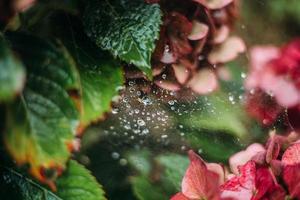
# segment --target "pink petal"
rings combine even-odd
[[[15,10],[20,11],[25,11],[31,7],[32,6],[33,6],[36,0],[19,0],[14,3]]]
[[[241,166],[248,162],[250,160],[259,153],[261,152],[265,152],[266,151],[264,147],[261,144],[255,143],[253,144],[252,144],[244,151],[239,152],[230,157],[229,162],[230,167],[231,171],[235,174],[238,174],[238,166]]]
[[[206,187],[207,181],[206,183],[207,170],[206,166],[204,162],[197,154],[192,151],[189,151],[190,164],[183,179],[182,184],[182,193],[187,197],[191,199],[201,199],[206,197]]]
[[[172,91],[177,91],[181,89],[180,85],[176,83],[170,81],[164,80],[158,80],[153,82],[155,83],[155,84],[161,88],[164,89]]]
[[[209,9],[220,9],[228,5],[234,1],[232,0],[193,0],[201,4]]]
[[[209,29],[209,28],[206,24],[198,22],[199,21],[194,20],[193,22],[192,31],[188,36],[188,39],[191,40],[198,40],[202,39],[207,36]]]
[[[223,42],[228,38],[230,30],[228,26],[224,25],[220,27],[217,31],[215,35],[213,40],[215,44],[219,44]]]
[[[244,44],[243,40],[238,37],[234,36],[228,38],[226,38],[228,39],[212,50],[212,52],[208,55],[208,59],[211,64],[224,63],[228,62],[235,59],[239,54],[244,52],[246,49],[245,42]]]
[[[189,199],[182,194],[184,193],[179,192],[181,193],[178,193],[171,198],[170,200],[191,200]]]
[[[213,172],[218,175],[219,179],[219,185],[223,184],[225,180],[225,174],[224,167],[222,165],[215,163],[206,163],[207,169],[212,172]]]
[[[257,46],[250,49],[250,57],[251,67],[252,69],[261,70],[266,67],[267,64],[272,60],[279,57],[280,53],[280,49],[274,46]]]
[[[268,168],[266,167],[262,167],[264,168],[259,168],[256,173],[256,189],[257,193],[255,195],[255,199],[260,200],[258,199],[263,199],[264,195],[272,188],[274,184],[273,177],[270,172]]]
[[[272,46],[259,46],[252,48],[250,51],[250,62],[251,70],[247,77],[246,81],[245,82],[245,88],[249,90],[253,89],[254,88],[260,87],[261,79],[262,76],[265,72],[266,74],[265,70],[268,65],[269,62],[274,59],[279,57],[280,52],[279,48]]]
[[[180,84],[184,84],[187,80],[189,76],[189,72],[186,68],[186,67],[181,64],[173,64],[172,67],[174,71],[175,75],[175,76],[177,80]]]
[[[164,50],[163,54],[160,60],[163,63],[168,64],[175,63],[177,59],[177,56],[172,52],[171,51],[167,45]]]
[[[300,95],[298,90],[295,85],[295,84],[288,80],[283,77],[279,77],[281,78],[278,78],[273,92],[278,104],[284,107],[292,107],[297,105],[300,101]]]
[[[283,179],[286,184],[288,187],[289,193],[291,197],[296,199],[300,199],[300,172],[299,174],[300,169],[300,165],[298,164],[296,165],[289,165],[285,167],[284,168],[283,175]]]
[[[217,78],[215,74],[212,70],[205,68],[200,70],[199,70],[192,78],[188,83],[188,87],[189,87],[194,91],[199,94],[207,94],[212,92],[217,89],[218,85],[218,83]]]
[[[286,165],[291,165],[300,164],[300,143],[296,143],[294,144],[287,149],[284,153],[282,157],[282,161],[283,165],[288,166]]]
[[[232,178],[227,181],[226,183],[221,186],[221,199],[240,200],[241,200],[241,196],[243,200],[251,200],[255,191],[255,176],[256,170],[255,163],[254,161],[250,161],[245,164],[245,165],[240,167],[240,175]]]

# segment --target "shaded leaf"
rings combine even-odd
[[[137,171],[141,173],[141,175],[149,176],[151,171],[151,166],[150,159],[152,155],[149,151],[145,150],[143,151],[135,152],[129,152],[127,156],[127,159],[130,165],[132,165]]]
[[[105,200],[104,193],[102,187],[85,167],[73,160],[70,160],[67,166],[66,170],[61,177],[57,179],[57,189],[58,187],[57,193],[59,196],[65,200]]]
[[[155,40],[158,39],[159,33],[159,27],[161,23],[161,14],[159,6],[156,4],[147,4],[142,0],[114,0],[110,1],[106,0],[102,1],[98,1],[92,0],[86,8],[84,20],[87,35],[100,47],[105,50],[109,50],[114,56],[117,56],[125,62],[134,64],[145,73],[148,77],[152,77],[151,70],[151,55],[155,47]]]
[[[58,37],[61,39],[73,56],[77,64],[81,82],[82,106],[81,125],[86,126],[91,122],[95,121],[102,117],[104,113],[109,111],[111,107],[112,98],[118,95],[118,91],[122,85],[124,80],[122,69],[117,62],[114,61],[112,57],[105,52],[101,50],[90,41],[84,33],[80,22],[73,17],[64,15],[65,16],[58,15],[54,21],[56,29],[55,31]],[[68,29],[64,28],[68,26]]]
[[[205,97],[200,97],[198,105],[201,109],[192,114],[189,114],[189,118],[183,115],[179,119],[181,124],[182,124],[186,127],[188,127],[199,130],[203,130],[225,132],[235,137],[242,138],[247,137],[247,130],[244,124],[244,122],[246,119],[239,105],[231,103],[228,99],[232,98],[230,96],[226,97],[226,95],[222,93],[217,94]]]
[[[47,37],[54,37],[59,38],[66,47],[73,57],[77,65],[77,68],[79,72],[81,87],[80,86],[81,97],[80,101],[81,107],[81,128],[84,128],[92,122],[97,121],[103,117],[104,113],[109,111],[111,107],[111,102],[114,97],[118,95],[119,90],[123,84],[123,74],[122,69],[118,63],[113,60],[112,56],[98,48],[85,34],[83,30],[82,22],[76,17],[59,11],[54,11],[45,19],[40,21],[33,30]]]
[[[4,135],[4,140],[8,150],[18,164],[30,163],[30,172],[37,178],[45,183],[52,184],[52,179],[63,169],[73,147],[73,141],[79,121],[78,119],[79,115],[74,102],[70,97],[68,92],[76,93],[79,84],[77,72],[74,67],[74,63],[67,52],[61,44],[55,42],[51,43],[36,37],[24,34],[11,34],[8,36],[14,48],[22,58],[27,69],[28,79],[24,90],[20,98],[12,105],[7,110],[7,118],[6,131]],[[53,169],[54,173],[47,174],[48,169]]]
[[[18,93],[22,90],[25,80],[25,70],[23,66],[13,55],[9,48],[7,43],[4,38],[4,37],[0,32],[0,102],[5,101],[11,100]]]
[[[133,190],[136,196],[139,200],[165,200],[169,198],[167,195],[165,195],[159,186],[152,183],[145,177],[141,176],[142,177],[136,177],[132,178],[132,180]]]
[[[0,193],[1,199],[20,200],[60,200],[62,199],[58,197],[50,191],[31,180],[23,175],[12,169],[5,168],[1,168],[0,181]]]
[[[189,161],[187,157],[175,154],[169,154],[165,155],[162,155],[157,158],[158,162],[164,167],[164,174],[163,178],[167,181],[168,181],[171,186],[172,184],[175,190],[175,191],[179,191],[181,188],[181,182],[187,168],[189,164]]]
[[[197,131],[195,130],[188,133],[187,139],[193,148],[198,149],[201,154],[205,159],[215,161],[226,162],[231,155],[239,151],[242,147],[238,140],[232,136],[224,133],[217,132],[213,132]]]

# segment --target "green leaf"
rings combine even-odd
[[[231,135],[224,133],[220,132],[208,131],[203,131],[191,130],[187,135],[187,139],[191,145],[194,149],[198,149],[198,152],[202,154],[200,155],[208,161],[219,162],[227,162],[230,156],[237,152],[241,150],[243,146],[239,140]]]
[[[151,171],[151,165],[150,160],[151,156],[154,156],[149,152],[151,151],[144,150],[142,151],[137,151],[139,152],[133,151],[128,153],[127,158],[128,161],[131,166],[135,168],[138,172],[142,174],[142,175],[149,176]]]
[[[61,39],[73,56],[77,64],[80,76],[81,82],[82,106],[81,125],[86,126],[91,122],[95,121],[102,117],[104,113],[109,111],[111,108],[111,102],[113,98],[118,95],[119,90],[123,84],[124,81],[122,69],[113,59],[110,55],[103,51],[102,51],[90,41],[84,33],[80,22],[73,17],[64,15],[65,16],[58,15],[55,23],[56,31],[56,35]]]
[[[165,199],[180,190],[181,186],[181,182],[184,174],[189,163],[188,157],[175,154],[168,154],[156,156],[153,161],[153,154],[146,150],[138,152],[130,152],[127,158],[130,164],[139,172],[139,176],[133,177],[131,181],[134,191],[136,195],[139,199],[145,199],[145,200],[158,198],[159,199]],[[156,179],[159,178],[159,180],[151,180],[152,174],[155,174]],[[148,191],[152,191],[150,195]]]
[[[204,158],[214,162],[219,161],[226,162],[230,155],[241,149],[242,145],[250,141],[250,136],[247,128],[249,128],[247,118],[238,102],[233,103],[229,101],[231,95],[220,92],[210,96],[199,97],[197,104],[199,109],[188,114],[184,114],[178,118],[178,124],[182,125],[185,129],[187,141],[194,148],[199,150]]]
[[[165,185],[168,185],[170,188],[171,186],[174,188],[174,192],[176,191],[180,191],[181,189],[181,183],[184,175],[189,164],[188,156],[184,156],[176,154],[168,154],[166,155],[162,155],[158,157],[157,158],[157,159],[161,166],[163,166],[164,170],[164,174],[162,177],[165,183],[166,181]]]
[[[23,66],[13,55],[11,51],[8,46],[7,42],[5,41],[4,37],[0,32],[0,102],[5,101],[9,101],[19,93],[20,93],[22,89],[25,82],[25,70]]]
[[[81,97],[80,101],[81,107],[81,128],[84,128],[92,122],[94,122],[102,118],[105,112],[111,111],[111,102],[114,97],[118,95],[119,90],[123,84],[124,81],[122,69],[118,63],[114,61],[113,57],[108,53],[103,51],[92,42],[84,33],[82,22],[77,17],[57,11],[55,11],[45,19],[40,21],[36,26],[36,27],[33,31],[38,32],[44,36],[44,30],[47,30],[45,37],[54,37],[59,38],[66,47],[73,57],[76,63],[80,78],[80,91]]]
[[[25,88],[20,98],[12,105],[7,108],[7,118],[6,131],[4,135],[4,140],[7,148],[18,164],[30,163],[30,172],[41,181],[51,184],[50,177],[45,177],[45,169],[52,169],[59,171],[64,167],[66,162],[70,155],[70,149],[73,143],[79,121],[79,115],[74,102],[70,96],[69,92],[76,94],[78,89],[78,74],[74,67],[74,63],[67,52],[61,44],[54,42],[47,42],[39,38],[30,35],[22,34],[9,34],[9,38],[15,51],[22,57],[27,70],[28,76]]]
[[[214,95],[205,97],[200,97],[197,106],[202,109],[191,114],[189,112],[189,116],[183,115],[179,118],[179,123],[187,127],[199,130],[204,130],[220,132],[224,132],[231,135],[242,139],[246,137],[248,133],[245,124],[246,119],[242,110],[240,106],[236,103],[234,104],[229,101],[230,95],[228,96],[222,93]]]
[[[103,191],[101,186],[98,184],[96,180],[86,168],[75,161],[71,160],[69,162],[66,170],[61,177],[57,179],[57,189],[58,187],[57,193],[62,199],[67,200],[105,200],[104,191]]]
[[[134,193],[139,200],[164,200],[169,199],[169,196],[165,195],[164,193],[159,186],[150,182],[146,177],[141,176],[139,177],[133,177],[131,181],[132,181],[132,184]]]
[[[84,21],[87,35],[100,47],[105,50],[109,50],[114,56],[117,56],[125,62],[136,65],[141,70],[150,78],[152,77],[151,68],[151,55],[155,47],[155,40],[158,39],[161,21],[161,14],[159,5],[155,4],[146,4],[144,0],[105,0],[99,1],[91,0],[85,11]]]
[[[50,191],[31,180],[23,175],[12,169],[6,168],[1,168],[0,179],[0,193],[1,199],[10,200],[62,200],[62,199],[58,197]]]

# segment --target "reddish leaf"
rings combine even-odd
[[[179,192],[181,193],[178,193],[171,198],[170,200],[191,200],[189,199],[185,196],[184,197],[183,193]]]
[[[217,174],[208,170],[205,163],[204,162],[199,156],[192,151],[189,152],[190,163],[182,182],[182,193],[187,197],[191,199],[209,199],[213,200],[219,198],[219,186],[218,181],[219,183],[219,178]]]

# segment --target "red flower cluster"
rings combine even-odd
[[[265,147],[259,144],[252,144],[244,151],[239,152],[232,156],[229,161],[230,167],[232,174],[225,168],[221,165],[213,163],[206,163],[196,154],[192,151],[189,152],[190,164],[186,172],[182,182],[182,191],[171,198],[171,200],[200,200],[204,199],[213,200],[284,200],[286,197],[300,199],[300,145],[297,134],[293,132],[286,136],[275,135],[273,131]]]
[[[273,123],[284,110],[287,109],[289,123],[296,128],[300,128],[300,124],[299,120],[300,114],[300,40],[295,40],[280,49],[273,46],[258,46],[253,48],[250,52],[250,62],[251,60],[250,72],[246,80],[245,85],[246,89],[249,91],[248,100],[248,110],[252,115],[263,122],[263,123],[268,125]]]
[[[239,38],[235,36],[230,36],[230,30],[237,15],[238,0],[188,0],[184,1],[180,0],[145,0],[149,3],[159,3],[164,14],[163,24],[160,33],[160,37],[155,50],[152,61],[154,80],[155,84],[162,88],[173,91],[177,91],[183,88],[191,88],[195,93],[204,94],[211,92],[218,88],[217,74],[218,70],[222,64],[232,60],[237,57],[237,55],[245,50],[244,42]]]

